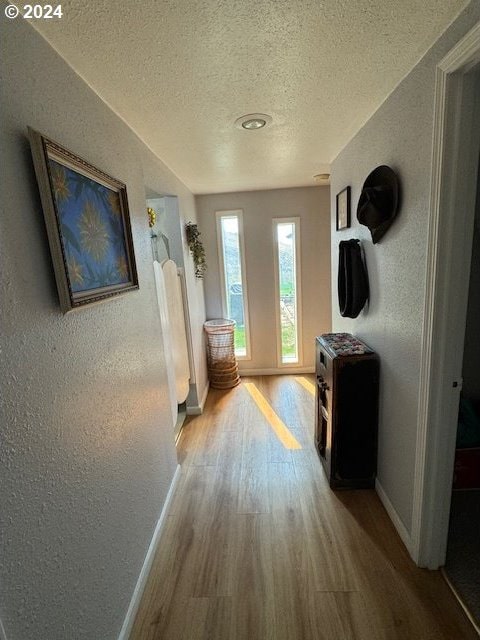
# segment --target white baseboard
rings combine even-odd
[[[240,376],[254,376],[283,375],[293,375],[297,374],[314,373],[316,368],[312,367],[296,367],[298,368],[290,367],[275,368],[257,369],[247,369],[249,368],[241,369],[239,367],[239,372]]]
[[[396,511],[389,499],[377,477],[375,484],[376,491],[396,530],[410,555],[412,555],[412,548],[413,548],[411,536]]]
[[[118,640],[128,640],[132,629],[135,618],[146,584],[160,538],[164,527],[166,516],[172,497],[180,476],[181,467],[178,464],[168,492],[160,515],[158,520],[136,585],[131,600]]]
[[[208,394],[210,384],[207,380],[207,384],[206,386],[201,400],[199,405],[186,406],[186,411],[187,415],[202,415]]]

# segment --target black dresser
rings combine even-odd
[[[374,486],[376,471],[378,415],[379,360],[377,355],[364,343],[350,334],[342,333],[330,333],[316,338],[316,398],[315,443],[331,488],[369,488]]]

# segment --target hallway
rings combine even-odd
[[[374,491],[345,491],[333,493],[328,487],[313,444],[314,402],[312,377],[280,376],[274,377],[243,378],[240,386],[228,392],[210,390],[205,413],[188,421],[178,445],[181,475],[130,640],[407,640],[457,640],[478,638],[438,572],[417,569],[406,552]]]

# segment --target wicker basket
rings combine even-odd
[[[234,320],[219,319],[208,321],[204,323],[204,327],[207,337],[207,361],[210,384],[213,388],[226,389],[236,386],[240,381],[234,347],[234,332],[235,324]]]

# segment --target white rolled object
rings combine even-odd
[[[176,390],[175,369],[171,333],[167,305],[167,296],[162,266],[158,261],[154,261],[154,269],[157,297],[159,309],[163,340],[164,351],[167,370],[167,376],[169,396],[172,416],[172,433],[176,424],[178,412],[178,407]]]
[[[176,400],[178,404],[185,402],[189,391],[190,368],[189,365],[188,348],[182,291],[176,263],[172,260],[165,260],[162,265],[165,287],[171,339],[175,377]]]

